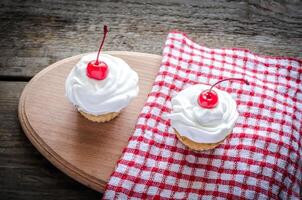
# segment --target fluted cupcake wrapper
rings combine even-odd
[[[84,117],[91,121],[96,122],[107,122],[113,119],[119,115],[119,112],[114,112],[101,115],[96,115],[98,116],[90,114],[89,114],[82,111],[79,111]]]

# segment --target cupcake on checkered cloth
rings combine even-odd
[[[213,87],[221,82],[229,80],[231,81],[235,80],[240,81],[244,81],[247,85],[248,83],[245,79],[230,78],[219,81],[211,86],[203,84],[199,84],[191,86],[179,92],[171,101],[172,106],[172,110],[168,117],[171,119],[171,125],[174,129],[177,137],[180,141],[192,150],[206,150],[214,148],[224,141],[224,140],[231,132],[239,115],[237,109],[237,105],[229,93]]]

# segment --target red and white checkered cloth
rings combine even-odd
[[[168,36],[164,49],[162,64],[146,103],[138,119],[135,131],[123,153],[110,179],[103,197],[105,199],[211,199],[215,197],[219,199],[235,199],[239,198],[252,199],[297,199],[302,198],[301,192],[302,176],[302,134],[301,130],[302,116],[302,61],[298,59],[260,56],[243,49],[211,49],[197,44],[190,40],[185,34],[177,32],[171,32]],[[171,109],[171,98],[184,88],[199,83],[212,84],[219,80],[232,77],[239,77],[249,80],[250,86],[235,82],[231,83],[226,82],[217,87],[229,92],[237,102],[240,116],[231,135],[220,145],[216,149],[200,152],[194,152],[185,147],[176,137],[166,115]]]

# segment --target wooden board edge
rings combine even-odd
[[[44,143],[43,142],[31,127],[27,119],[24,107],[26,96],[26,89],[24,89],[20,98],[18,108],[18,117],[22,128],[25,134],[30,141],[40,153],[56,167],[64,173],[70,177],[83,184],[90,188],[99,192],[103,192],[105,187],[107,183],[102,181],[103,180],[98,180],[86,174],[80,170],[79,169],[75,169],[74,166],[70,165],[66,162],[58,155],[51,151],[48,146]]]
[[[61,64],[68,61],[73,59],[82,57],[84,55],[90,53],[86,53],[66,58],[61,60],[48,66],[35,75],[24,88],[22,92],[19,100],[18,109],[18,117],[22,128],[25,134],[30,141],[40,153],[56,167],[64,173],[75,180],[90,188],[99,192],[104,192],[107,182],[95,178],[76,168],[70,164],[50,149],[35,132],[28,121],[26,116],[25,105],[27,91],[30,87],[32,83],[33,83],[46,73]],[[156,59],[162,58],[160,55],[136,52],[118,51],[107,51],[106,53],[112,55],[121,54],[131,56],[146,57],[150,57]]]

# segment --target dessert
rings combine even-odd
[[[139,91],[138,82],[138,76],[136,72],[132,70],[124,60],[107,54],[100,53],[104,43],[108,30],[107,26],[104,26],[104,35],[98,52],[84,55],[71,71],[66,80],[65,85],[66,95],[69,100],[83,116],[92,121],[97,122],[104,122],[109,121],[117,116],[123,108],[125,108],[133,98],[137,96]]]
[[[243,81],[248,84],[244,79],[230,78],[219,81],[211,86],[203,84],[199,84],[191,86],[181,91],[171,100],[172,110],[168,117],[171,119],[171,125],[174,129],[177,137],[181,142],[191,149],[196,150],[205,150],[214,148],[220,144],[231,133],[239,114],[238,114],[236,102],[232,98],[230,94],[224,91],[214,88],[216,85],[223,81],[232,80]]]

